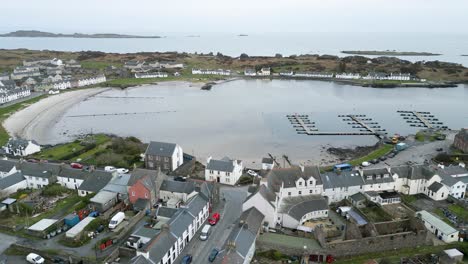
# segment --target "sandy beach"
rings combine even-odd
[[[11,136],[35,140],[39,143],[42,144],[47,141],[49,128],[59,120],[66,111],[68,109],[74,105],[90,97],[110,89],[112,88],[96,88],[92,89],[86,89],[71,91],[48,97],[36,103],[31,105],[24,109],[13,114],[3,122],[3,125],[10,135]]]

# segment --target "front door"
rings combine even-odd
[[[218,184],[220,181],[220,177],[218,175],[217,180]]]

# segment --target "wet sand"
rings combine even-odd
[[[63,114],[72,106],[90,97],[110,89],[111,88],[95,88],[91,89],[85,89],[66,92],[51,96],[31,105],[24,109],[13,114],[3,122],[3,126],[11,136],[34,140],[41,144],[48,141],[50,128],[59,121]]]

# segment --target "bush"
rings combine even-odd
[[[101,225],[105,225],[105,221],[101,218],[96,218],[87,225],[84,230],[87,231],[94,231]]]
[[[68,190],[64,187],[58,184],[51,184],[53,185],[48,185],[43,189],[42,194],[42,195],[47,196],[58,196],[64,193],[68,192]]]
[[[239,180],[239,184],[251,184],[253,181],[253,177],[246,175],[242,175],[244,176],[241,176]]]

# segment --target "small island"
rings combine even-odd
[[[0,34],[0,37],[32,37],[55,38],[160,38],[160,36],[147,36],[129,35],[115,34],[109,33],[89,34],[77,33],[69,34],[55,33],[45,32],[34,30],[20,30],[4,34]]]
[[[393,50],[393,51],[388,50],[384,51],[354,51],[350,50],[352,51],[342,51],[340,52],[345,54],[360,55],[369,55],[390,56],[438,56],[442,54],[440,54],[427,52],[405,52],[397,51]]]

